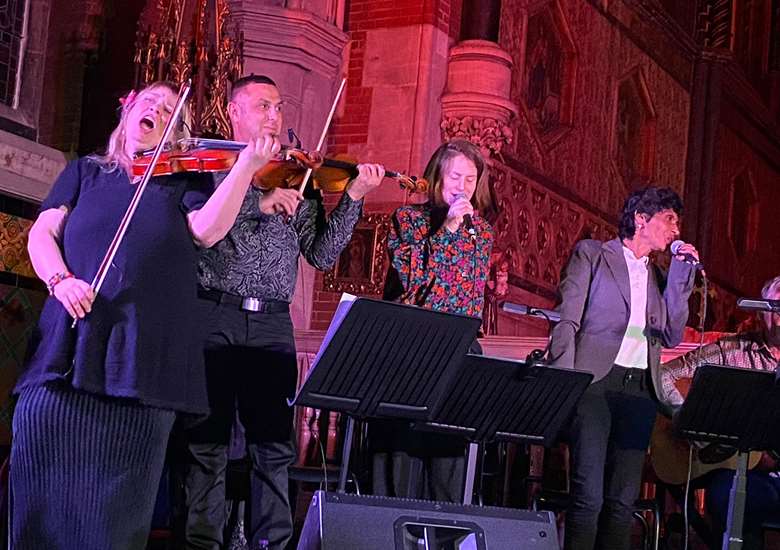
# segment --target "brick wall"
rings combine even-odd
[[[346,18],[345,27],[349,35],[345,98],[328,134],[328,153],[353,153],[363,162],[396,162],[396,158],[382,158],[382,152],[368,151],[371,130],[377,131],[376,121],[372,126],[372,103],[375,91],[373,86],[364,85],[364,72],[368,63],[398,64],[400,68],[406,63],[414,62],[408,50],[401,52],[405,46],[402,37],[410,35],[409,28],[422,25],[432,26],[450,36],[459,32],[461,0],[351,0]],[[323,273],[317,272],[315,277],[311,329],[327,329],[339,298],[340,294],[323,291]],[[385,58],[366,60],[367,34],[381,29],[398,29],[399,53],[396,59]],[[366,212],[391,212],[402,203],[400,199],[393,203],[394,198],[401,196],[396,193],[394,197],[382,195],[379,203],[374,196],[366,208]],[[338,195],[325,197],[326,208],[332,208],[338,200]],[[388,168],[402,170],[407,168],[399,159],[396,164],[387,164]],[[398,140],[407,140],[411,137],[401,132],[398,136]],[[399,111],[398,117],[412,117],[409,113]],[[455,8],[457,21],[451,21],[451,12]]]
[[[345,26],[350,36],[346,94],[344,102],[346,109],[334,122],[331,128],[328,142],[330,151],[339,152],[346,152],[350,145],[367,143],[372,93],[371,87],[363,87],[362,78],[365,62],[366,32],[371,29],[404,27],[424,24],[433,25],[452,35],[450,20],[451,4],[457,5],[457,18],[460,18],[460,0],[380,0],[351,0],[346,18]]]

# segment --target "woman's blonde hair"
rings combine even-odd
[[[472,206],[482,217],[489,219],[494,215],[495,209],[489,186],[489,172],[487,163],[477,146],[464,139],[454,139],[442,144],[433,154],[424,171],[424,177],[428,183],[428,200],[432,207],[448,207],[444,202],[441,190],[443,179],[443,172],[447,164],[455,157],[463,155],[474,163],[477,169],[477,182],[474,194],[471,199]]]
[[[132,91],[123,99],[119,123],[110,135],[103,155],[94,154],[89,157],[97,162],[109,173],[120,168],[130,173],[133,159],[125,152],[126,138],[126,127],[128,115],[131,109],[143,92],[160,88],[164,88],[177,95],[179,90],[174,84],[168,81],[156,81],[146,86],[138,94]],[[176,125],[171,136],[170,143],[189,137],[190,112],[186,104],[181,113],[181,123]]]

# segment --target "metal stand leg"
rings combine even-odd
[[[469,443],[466,467],[466,472],[463,496],[463,504],[468,505],[472,504],[473,493],[476,474],[476,467],[479,450],[479,444],[471,442],[473,443]]]
[[[347,480],[349,475],[349,465],[355,425],[355,421],[351,416],[347,418],[346,429],[342,451],[338,485],[337,490],[338,493],[345,493]]]
[[[738,453],[737,466],[734,477],[730,494],[727,521],[727,527],[723,537],[722,550],[741,550],[743,543],[742,537],[746,492],[746,484],[747,468],[749,453],[745,452]]]

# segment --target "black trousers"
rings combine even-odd
[[[293,408],[287,405],[287,399],[294,396],[297,379],[297,365],[292,323],[288,313],[257,313],[242,311],[236,306],[201,300],[209,333],[204,341],[208,391],[211,413],[207,420],[187,432],[188,458],[184,473],[186,517],[185,528],[186,548],[191,549],[221,549],[225,522],[225,476],[229,441],[236,408],[246,432],[247,451],[251,460],[251,495],[246,511],[246,534],[252,548],[260,548],[260,541],[267,540],[271,549],[283,549],[292,535],[292,522],[288,492],[288,468],[295,460],[296,454],[293,430]]]
[[[645,456],[656,414],[656,405],[649,391],[648,371],[614,366],[606,377],[590,385],[578,405],[569,433],[569,442],[572,462],[570,486],[572,501],[566,515],[565,550],[590,550],[594,549],[629,550],[633,508],[639,493]]]

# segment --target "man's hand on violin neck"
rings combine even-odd
[[[259,201],[259,208],[261,212],[268,215],[279,214],[285,214],[288,216],[293,216],[303,198],[302,193],[296,189],[275,188],[271,190],[263,193]]]
[[[275,136],[269,135],[265,135],[257,138],[249,140],[246,147],[242,150],[237,159],[237,163],[253,173],[263,167],[273,158],[278,154],[281,149],[281,144]]]
[[[358,175],[355,179],[351,181],[347,188],[347,192],[352,200],[361,200],[369,192],[380,185],[385,174],[385,170],[383,166],[376,164],[358,164]]]

